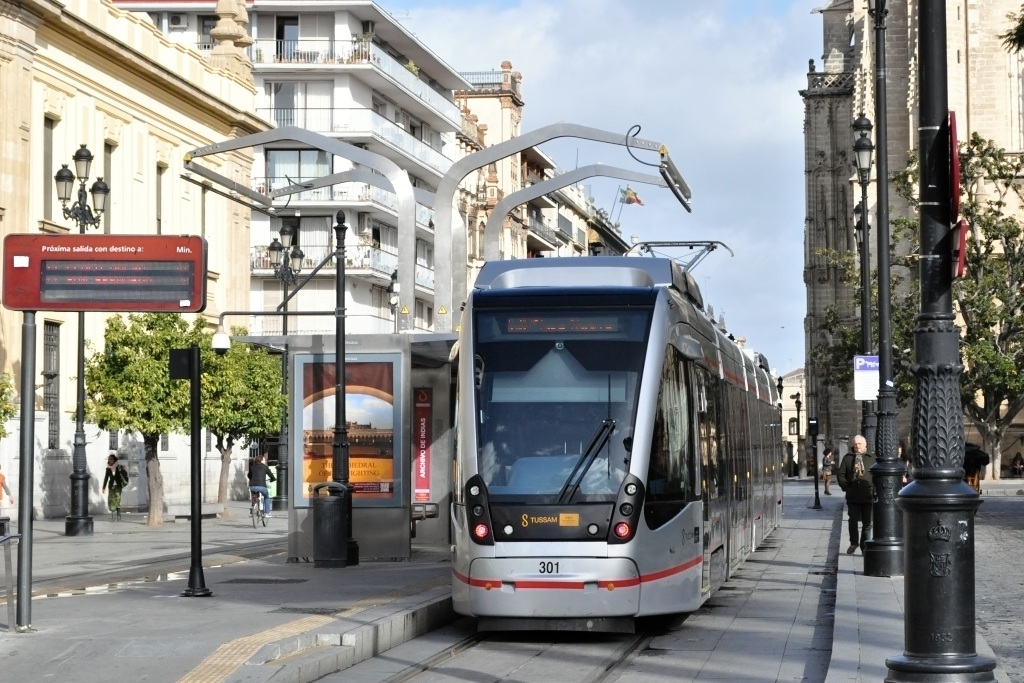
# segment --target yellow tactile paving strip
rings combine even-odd
[[[450,583],[450,576],[445,574],[435,578],[381,595],[361,600],[353,604],[344,610],[329,616],[311,616],[298,619],[252,635],[239,638],[224,644],[200,663],[195,669],[181,679],[177,683],[220,683],[224,681],[258,651],[262,647],[275,641],[294,636],[328,625],[338,619],[348,617],[373,607],[380,606],[407,596]]]

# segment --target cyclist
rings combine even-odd
[[[271,501],[267,484],[267,480],[276,482],[276,478],[266,463],[267,459],[267,454],[259,454],[249,467],[248,477],[249,489],[251,494],[262,493],[265,516],[269,518],[271,509]]]

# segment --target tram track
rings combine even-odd
[[[519,683],[548,683],[554,679],[562,683],[602,683],[615,680],[631,661],[647,648],[653,639],[665,631],[666,619],[648,620],[634,634],[585,634],[577,632],[530,636],[522,632],[478,632],[450,643],[443,649],[388,678],[381,679],[380,683],[445,683],[463,680],[462,675],[469,670],[488,675],[496,683],[504,681]],[[678,615],[671,620],[676,623],[684,617]],[[593,662],[589,667],[580,663]],[[565,662],[573,662],[567,669]]]

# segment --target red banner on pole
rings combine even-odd
[[[414,389],[415,400],[414,405],[414,502],[430,502],[430,468],[432,436],[431,424],[432,402],[432,390],[427,388]]]

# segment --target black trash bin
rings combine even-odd
[[[314,486],[312,496],[314,551],[314,568],[327,568],[346,567],[346,537],[347,529],[345,517],[344,497],[345,489],[341,484],[332,481]],[[326,495],[322,495],[321,489],[327,489]]]

